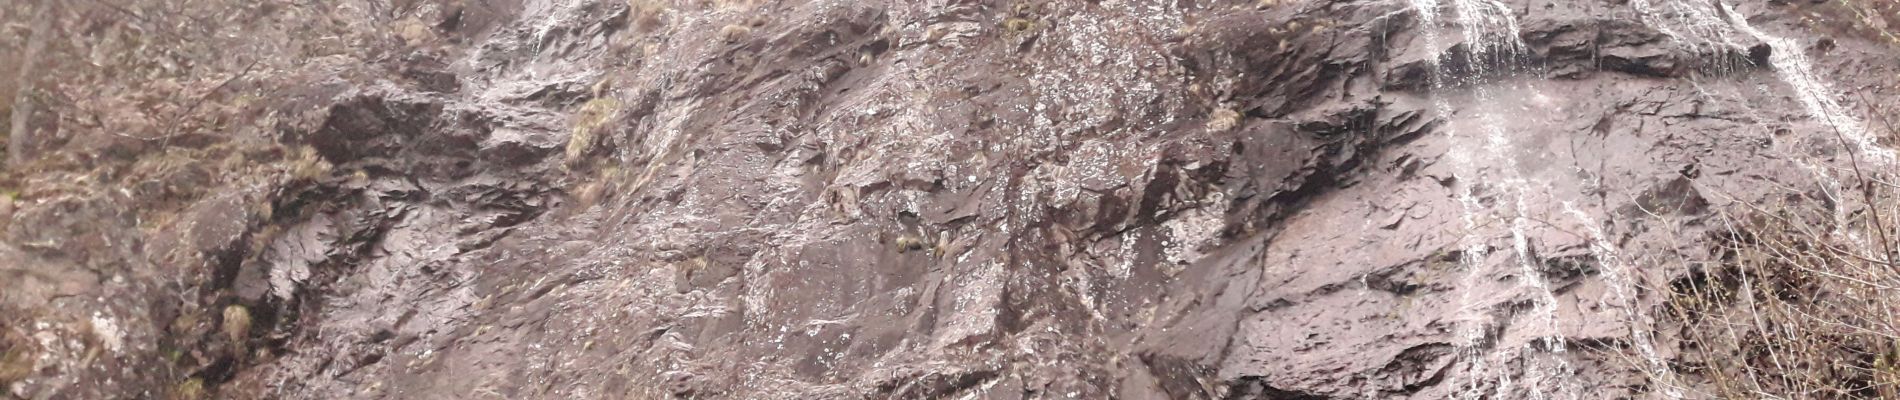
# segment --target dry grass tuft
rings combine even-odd
[[[12,383],[28,376],[32,373],[35,366],[35,352],[30,341],[14,332],[0,332],[0,389]]]
[[[235,304],[226,307],[223,311],[223,332],[232,343],[243,343],[250,335],[253,323],[252,316],[247,307]]]
[[[1206,126],[1209,131],[1222,132],[1235,128],[1241,122],[1242,116],[1237,112],[1229,108],[1222,108],[1212,112]]]
[[[751,36],[752,32],[751,28],[747,26],[738,24],[732,24],[723,26],[719,32],[721,40],[726,43],[737,43]]]
[[[641,32],[649,32],[663,25],[665,21],[665,14],[670,8],[666,2],[659,0],[627,0],[634,27]]]
[[[1718,238],[1719,263],[1673,284],[1665,313],[1680,324],[1688,362],[1683,372],[1706,379],[1707,386],[1718,398],[1783,398],[1830,399],[1893,398],[1900,393],[1900,348],[1900,296],[1892,295],[1900,285],[1900,270],[1875,247],[1820,222],[1819,214],[1790,207],[1776,212],[1759,211],[1734,220],[1728,234]]]
[[[575,165],[595,149],[599,140],[598,134],[602,127],[615,118],[618,114],[622,104],[617,98],[602,96],[586,102],[575,114],[572,131],[565,152],[567,165]]]
[[[192,378],[179,383],[174,386],[166,398],[176,400],[198,400],[206,397],[206,386],[202,378]]]

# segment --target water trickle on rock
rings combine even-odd
[[[1529,179],[1523,176],[1515,160],[1518,150],[1512,142],[1503,119],[1495,112],[1480,112],[1472,117],[1482,135],[1480,143],[1461,142],[1454,127],[1444,129],[1454,142],[1451,152],[1462,186],[1455,195],[1465,215],[1461,263],[1465,275],[1460,284],[1469,289],[1481,286],[1490,274],[1517,274],[1518,287],[1529,297],[1531,318],[1539,325],[1542,337],[1527,340],[1522,348],[1495,349],[1503,342],[1491,336],[1498,323],[1490,313],[1495,296],[1485,296],[1484,302],[1474,302],[1468,289],[1461,300],[1463,313],[1458,331],[1459,353],[1474,381],[1459,383],[1461,398],[1483,398],[1488,388],[1496,395],[1507,393],[1516,383],[1529,386],[1524,392],[1535,398],[1576,398],[1575,372],[1566,355],[1567,344],[1557,319],[1557,300],[1541,270],[1527,232],[1531,230]],[[1524,68],[1527,47],[1522,40],[1513,10],[1499,2],[1487,0],[1454,0],[1450,4],[1462,37],[1462,58],[1451,69],[1433,55],[1432,102],[1442,117],[1450,118],[1452,107],[1444,92],[1454,89],[1466,91],[1478,109],[1499,105],[1494,85],[1542,97],[1536,89],[1513,81]],[[1506,219],[1516,271],[1491,271],[1484,269],[1489,247],[1480,221],[1489,218]],[[1417,0],[1410,3],[1419,15],[1428,46],[1434,51],[1440,50],[1436,29],[1437,1]],[[1513,382],[1514,370],[1488,371],[1490,365],[1505,366],[1514,357],[1522,362],[1524,382]],[[1494,189],[1490,195],[1509,200],[1487,208],[1476,192],[1480,184]]]
[[[1457,358],[1466,364],[1467,374],[1457,375],[1453,384],[1459,391],[1459,399],[1472,399],[1482,397],[1483,382],[1465,381],[1466,376],[1482,377],[1488,375],[1484,351],[1489,346],[1487,342],[1490,327],[1482,310],[1472,306],[1471,291],[1463,291],[1459,300],[1460,310],[1456,327],[1454,344],[1457,348]],[[1476,187],[1466,184],[1453,189],[1462,214],[1460,218],[1464,234],[1460,239],[1459,266],[1465,273],[1459,284],[1468,288],[1476,285],[1478,267],[1482,265],[1488,254],[1488,246],[1479,232],[1483,207],[1474,192]],[[1440,49],[1436,19],[1439,5],[1436,0],[1413,0],[1409,3],[1417,14],[1426,44],[1433,53],[1427,59],[1433,69],[1430,75],[1432,110],[1443,117],[1453,114],[1450,102],[1437,94],[1448,87],[1442,62],[1436,53]],[[1474,163],[1471,156],[1455,146],[1449,154],[1457,175],[1469,175]],[[1444,133],[1455,144],[1458,138],[1457,130],[1446,128]]]
[[[1837,94],[1823,78],[1816,74],[1801,45],[1793,40],[1772,35],[1750,25],[1746,19],[1736,16],[1737,12],[1725,4],[1717,2],[1729,22],[1736,29],[1764,43],[1772,49],[1768,60],[1780,78],[1789,85],[1809,114],[1839,134],[1852,148],[1847,150],[1858,152],[1869,161],[1881,166],[1890,165],[1894,160],[1894,152],[1877,144],[1863,124],[1836,100]]]
[[[1649,327],[1653,324],[1644,308],[1637,303],[1632,291],[1636,289],[1636,284],[1626,270],[1629,266],[1618,254],[1618,250],[1596,221],[1568,200],[1561,203],[1565,213],[1577,221],[1588,235],[1590,252],[1598,262],[1601,273],[1615,298],[1612,306],[1623,312],[1631,340],[1642,359],[1645,370],[1660,387],[1664,395],[1671,399],[1681,399],[1683,395],[1678,379],[1673,370],[1659,354]]]
[[[1670,36],[1679,46],[1710,53],[1733,52],[1754,55],[1757,51],[1767,50],[1767,56],[1754,62],[1766,62],[1795,98],[1807,115],[1824,127],[1816,134],[1821,142],[1837,144],[1849,154],[1849,165],[1840,168],[1855,170],[1885,170],[1894,165],[1895,151],[1880,144],[1866,125],[1840,102],[1838,93],[1826,79],[1817,73],[1801,42],[1769,33],[1753,25],[1734,7],[1722,1],[1689,3],[1683,0],[1661,0],[1661,5],[1645,0],[1632,1],[1639,15]],[[1850,213],[1867,205],[1848,193],[1850,188],[1828,166],[1806,154],[1792,154],[1795,164],[1813,176],[1821,192],[1832,202],[1846,206],[1833,207],[1832,235],[1843,239],[1865,254],[1880,254],[1863,234],[1851,228]],[[1724,73],[1736,66],[1718,63],[1715,73]],[[1739,42],[1738,38],[1760,43],[1755,47]],[[1771,96],[1772,89],[1763,86],[1761,95]]]

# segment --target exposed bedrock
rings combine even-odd
[[[176,394],[176,382],[199,379],[209,394],[246,398],[1088,398],[1441,399],[1476,393],[1495,398],[1667,398],[1636,348],[1639,339],[1669,365],[1680,365],[1679,332],[1658,314],[1666,287],[1715,254],[1707,239],[1724,231],[1724,211],[1789,201],[1830,201],[1820,172],[1857,154],[1807,107],[1773,52],[1803,51],[1855,116],[1894,99],[1895,50],[1870,38],[1822,33],[1803,21],[1811,2],[1730,3],[1731,19],[1659,16],[1677,8],[1716,11],[1705,1],[1509,0],[1479,3],[1334,0],[1236,1],[659,1],[527,0],[512,2],[423,1],[412,6],[435,42],[355,65],[313,65],[276,99],[280,115],[261,138],[292,150],[254,154],[292,167],[244,179],[204,178],[237,172],[195,163],[166,173],[204,188],[162,223],[133,218],[140,208],[116,190],[51,196],[10,208],[0,258],[0,301],[38,320],[88,323],[23,325],[10,332],[39,358],[8,392],[26,398]],[[1785,48],[1736,32],[1735,19],[1804,47]],[[1592,244],[1620,254],[1612,265]]]

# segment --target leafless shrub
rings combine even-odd
[[[1723,234],[1710,239],[1715,251],[1713,263],[1700,263],[1688,277],[1672,282],[1664,314],[1676,324],[1685,355],[1679,371],[1702,379],[1708,394],[1721,398],[1817,399],[1900,398],[1900,252],[1900,233],[1893,231],[1900,213],[1899,188],[1889,177],[1894,166],[1871,163],[1855,158],[1839,176],[1845,179],[1834,192],[1824,192],[1827,201],[1789,202],[1723,214]],[[1869,116],[1890,136],[1900,135],[1888,121],[1893,115],[1862,97]],[[1871,5],[1861,12],[1881,12],[1879,20],[1900,20],[1891,5]],[[1869,23],[1865,26],[1892,38],[1885,25]],[[1842,0],[1840,5],[1873,4],[1850,0]]]
[[[1755,210],[1727,219],[1728,233],[1715,239],[1720,261],[1672,284],[1666,314],[1679,324],[1687,361],[1684,372],[1703,378],[1713,395],[1723,398],[1783,398],[1822,399],[1896,398],[1900,389],[1900,301],[1900,270],[1858,235],[1850,233],[1854,227],[1832,226],[1819,210],[1790,205],[1777,210]]]

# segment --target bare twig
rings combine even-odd
[[[164,147],[169,147],[169,140],[179,134],[177,131],[180,121],[189,116],[205,103],[209,97],[221,91],[232,83],[249,75],[262,60],[254,60],[240,72],[227,79],[200,96],[189,106],[171,119],[164,135],[146,140],[166,140]]]
[[[1891,240],[1883,222],[1877,206],[1878,202],[1877,190],[1862,170],[1858,152],[1865,149],[1851,146],[1841,129],[1831,119],[1825,122],[1834,132],[1842,146],[1849,149],[1850,165],[1855,176],[1864,201],[1868,204],[1872,223],[1879,237],[1878,239],[1882,247],[1884,263],[1896,272],[1900,272],[1900,265],[1894,264],[1894,253]]]

